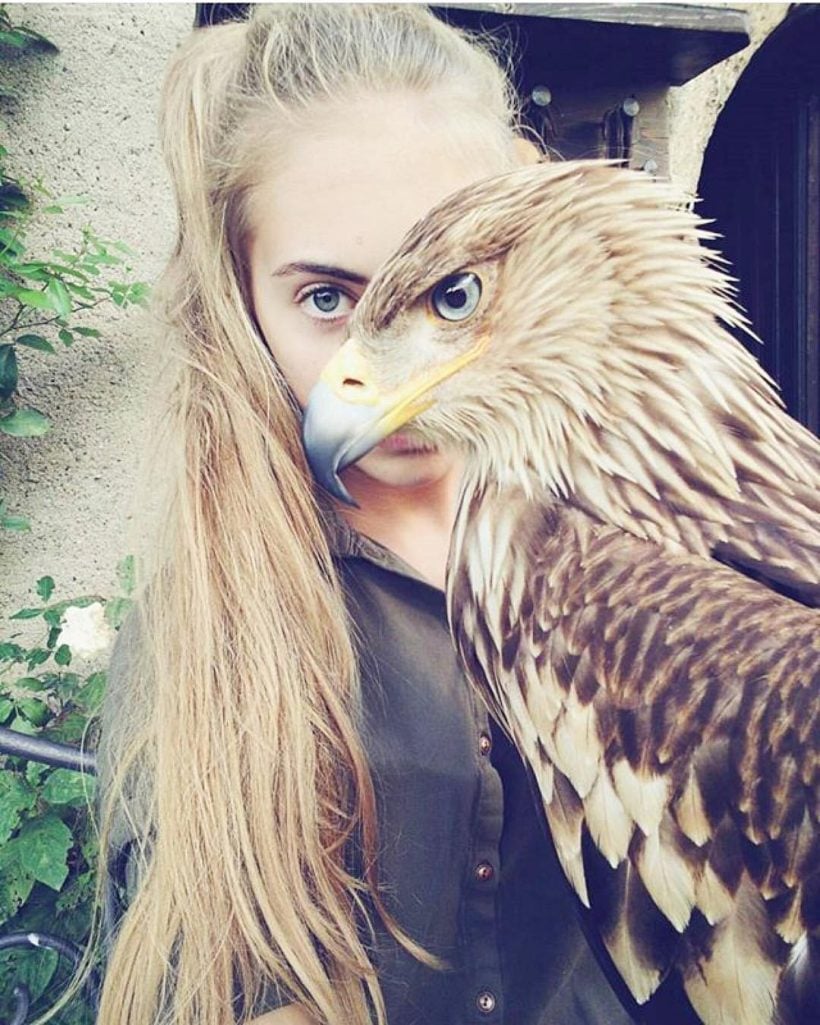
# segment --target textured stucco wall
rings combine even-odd
[[[33,55],[3,63],[2,77],[21,98],[15,105],[0,101],[4,138],[22,174],[42,174],[55,193],[88,193],[94,201],[62,221],[78,225],[88,217],[100,234],[125,241],[139,253],[138,278],[154,280],[171,245],[173,218],[171,197],[157,148],[155,122],[159,86],[166,61],[193,23],[194,4],[12,5],[13,17],[50,37],[61,49],[56,56]],[[1,487],[14,511],[29,514],[34,529],[29,534],[0,533],[0,617],[32,599],[28,589],[46,572],[56,577],[61,597],[93,592],[111,593],[117,560],[138,549],[139,536],[131,536],[131,496],[150,416],[159,351],[158,332],[145,312],[135,309],[89,317],[84,323],[104,329],[105,338],[78,341],[74,348],[49,358],[28,350],[24,354],[25,390],[56,425],[49,436],[24,442],[0,436],[0,462],[6,474]],[[788,4],[729,4],[749,10],[754,46],[668,95],[672,174],[687,187],[695,186],[704,147],[717,115],[752,52],[786,13]],[[48,243],[63,241],[59,231]]]
[[[739,78],[756,51],[787,14],[791,5],[787,3],[759,3],[717,3],[709,6],[734,8],[746,12],[751,42],[749,46],[680,87],[670,89],[667,100],[668,106],[670,141],[670,176],[690,192],[696,190],[704,152],[718,117]]]
[[[58,219],[50,218],[43,252],[79,236],[77,229],[87,220],[102,237],[124,241],[140,254],[134,265],[137,280],[154,281],[172,243],[173,206],[157,144],[156,113],[159,86],[167,59],[193,24],[194,5],[187,4],[11,4],[12,21],[25,24],[50,38],[61,49],[57,55],[34,54],[2,60],[2,86],[20,96],[16,102],[0,101],[3,141],[10,152],[12,170],[31,178],[40,175],[55,194],[87,194],[93,201]],[[5,474],[0,486],[11,510],[29,516],[33,529],[28,533],[0,532],[0,616],[36,599],[29,590],[40,575],[53,574],[58,586],[54,599],[88,593],[113,593],[116,562],[135,548],[129,534],[131,493],[150,410],[148,399],[158,364],[157,329],[139,306],[122,312],[111,306],[76,320],[104,331],[102,339],[78,339],[73,348],[49,356],[26,349],[21,355],[21,380],[32,403],[52,419],[53,429],[41,439],[19,440],[0,435],[0,462]]]

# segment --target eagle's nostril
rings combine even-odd
[[[363,382],[354,378],[345,378],[342,383],[344,387],[364,387]]]

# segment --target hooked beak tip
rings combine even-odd
[[[339,477],[340,472],[365,454],[373,445],[362,443],[373,418],[372,408],[346,403],[321,378],[311,391],[304,413],[302,431],[304,448],[309,465],[315,479],[332,496],[352,507],[359,507]]]

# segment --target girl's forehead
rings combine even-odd
[[[369,276],[394,249],[408,229],[445,196],[499,169],[497,151],[488,144],[489,129],[473,129],[473,147],[464,144],[465,118],[446,110],[439,117],[431,116],[438,108],[433,99],[403,95],[364,98],[343,106],[311,126],[311,130],[294,132],[278,156],[277,167],[258,185],[250,205],[254,246],[269,261],[346,259],[358,265],[349,267]]]

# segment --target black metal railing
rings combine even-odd
[[[0,727],[0,754],[20,757],[61,768],[66,768],[94,775],[96,771],[96,759],[94,753],[78,749],[73,746],[23,734],[6,727]]]
[[[92,775],[96,774],[96,760],[93,753],[68,745],[19,733],[6,727],[0,727],[0,754],[19,757],[57,767],[70,769]],[[76,970],[83,955],[82,949],[71,941],[48,933],[32,932],[14,932],[0,936],[0,950],[36,948],[54,950]],[[17,982],[13,991],[15,1006],[11,1019],[3,1025],[25,1025],[30,1012],[31,995],[27,985]],[[82,991],[95,1011],[98,1005],[100,982],[99,972],[92,970]]]

